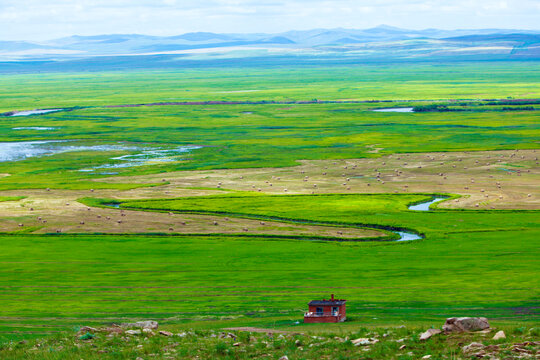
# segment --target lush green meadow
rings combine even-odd
[[[95,106],[175,101],[244,100],[309,100],[313,99],[330,100],[349,99],[368,100],[482,99],[505,98],[540,98],[538,83],[540,79],[536,63],[514,61],[447,64],[401,64],[338,66],[267,68],[219,68],[207,70],[186,69],[163,71],[93,72],[26,74],[1,76],[0,112],[31,109],[85,106]]]
[[[0,117],[0,144],[33,141],[67,141],[61,145],[94,146],[113,145],[117,148],[65,152],[0,162],[0,203],[21,202],[1,209],[2,217],[14,223],[17,232],[0,234],[0,342],[67,330],[80,326],[153,318],[173,328],[215,329],[230,326],[251,326],[318,331],[355,331],[360,326],[439,326],[447,316],[487,316],[496,326],[538,325],[540,216],[534,205],[537,162],[532,151],[519,164],[510,158],[525,153],[506,154],[498,169],[484,164],[495,159],[465,158],[455,176],[467,185],[489,180],[490,199],[499,198],[495,184],[502,180],[508,201],[531,200],[527,208],[536,210],[438,210],[425,212],[407,210],[407,205],[431,198],[432,192],[417,189],[406,194],[364,192],[377,186],[375,174],[391,154],[441,152],[539,149],[540,114],[537,110],[509,111],[491,107],[488,111],[406,113],[372,112],[376,108],[429,104],[430,100],[540,98],[540,74],[533,63],[442,64],[260,69],[233,69],[13,75],[0,75],[0,111],[70,107],[74,109],[37,116]],[[104,197],[115,197],[123,209],[156,213],[195,214],[299,223],[310,222],[329,226],[409,229],[425,236],[423,240],[406,242],[326,242],[316,237],[265,236],[248,232],[240,234],[134,234],[22,234],[37,229],[37,211],[50,211],[58,219],[73,210],[94,216]],[[366,159],[378,161],[362,169],[372,186],[356,183],[358,193],[344,194],[343,165],[310,164],[313,178],[327,171],[335,177],[320,186],[335,193],[310,195],[270,195],[254,189],[270,178],[264,168],[292,167],[302,160],[331,160]],[[331,294],[347,299],[349,322],[328,327],[301,323],[307,302]],[[253,104],[105,107],[113,105],[184,101],[299,101],[310,100],[378,100],[370,103]],[[142,166],[122,167],[122,156],[194,144],[202,147]],[[406,176],[391,178],[403,187],[421,175],[388,158],[396,169],[385,169],[383,177],[401,168]],[[232,173],[218,196],[206,196],[205,191],[218,192],[212,169],[223,169]],[[423,166],[437,178],[426,183],[444,186],[442,171],[433,162]],[[190,179],[168,179],[167,173],[186,170],[197,171]],[[240,183],[240,169],[262,169],[260,174],[246,175],[254,185]],[[303,185],[304,172],[289,176],[288,184]],[[444,172],[450,172],[457,159],[448,160]],[[23,208],[17,217],[3,210]],[[463,194],[453,191],[439,191],[456,198]],[[489,195],[477,189],[476,199]],[[108,171],[78,171],[94,167]],[[159,173],[143,181],[136,177]],[[202,226],[220,229],[206,220]],[[467,168],[482,160],[470,174]]]

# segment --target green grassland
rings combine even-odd
[[[122,207],[144,211],[166,211],[318,223],[332,225],[406,228],[425,235],[423,240],[408,242],[335,242],[250,235],[66,235],[1,234],[0,243],[0,342],[68,330],[76,326],[101,324],[133,319],[154,319],[174,328],[214,329],[229,326],[273,327],[305,331],[355,331],[359,326],[438,325],[448,316],[486,316],[499,326],[538,325],[538,274],[540,230],[539,211],[439,210],[421,213],[407,210],[407,205],[429,198],[432,194],[348,194],[268,196],[227,191],[220,196],[122,201]],[[204,147],[175,157],[175,161],[115,170],[122,181],[102,182],[92,181],[106,176],[77,170],[121,161],[114,158],[137,151],[79,151],[0,163],[0,190],[14,190],[0,201],[18,200],[28,189],[130,189],[163,184],[131,182],[130,176],[184,170],[229,169],[294,166],[299,160],[373,158],[394,153],[468,151],[512,149],[539,149],[540,115],[537,111],[497,111],[414,113],[375,113],[374,108],[430,104],[421,100],[540,98],[540,74],[533,63],[490,63],[475,64],[365,66],[230,70],[226,69],[95,73],[0,75],[0,112],[45,108],[80,107],[74,110],[27,117],[0,117],[0,142],[67,140],[76,145],[128,144],[148,148],[199,145]],[[301,323],[307,301],[333,294],[348,300],[349,322],[329,327]],[[106,108],[111,105],[179,101],[295,101],[316,99],[325,100],[397,100],[391,103],[348,103],[209,105]],[[37,126],[58,128],[46,131],[12,129]],[[99,199],[84,199],[84,204],[99,205]]]

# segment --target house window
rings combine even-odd
[[[339,307],[332,307],[332,314],[333,316],[337,316],[339,312]]]
[[[323,308],[321,307],[317,307],[316,310],[316,315],[323,315]]]

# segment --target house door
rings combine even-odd
[[[333,316],[337,316],[339,313],[339,307],[332,307],[332,314]]]
[[[321,307],[317,307],[316,310],[316,315],[318,315],[322,316],[323,314],[323,308]]]

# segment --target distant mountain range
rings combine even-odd
[[[84,59],[101,57],[148,56],[170,56],[166,59],[198,60],[244,58],[265,58],[289,56],[304,57],[333,57],[353,58],[361,60],[386,59],[406,59],[411,60],[441,58],[531,59],[540,60],[540,31],[495,29],[457,30],[441,30],[437,29],[411,30],[382,25],[377,27],[363,30],[353,29],[317,29],[301,31],[292,31],[276,34],[255,33],[251,34],[221,34],[206,32],[196,32],[173,36],[163,37],[134,34],[119,34],[88,36],[73,36],[42,42],[16,41],[0,41],[0,62],[51,61],[88,61]]]

